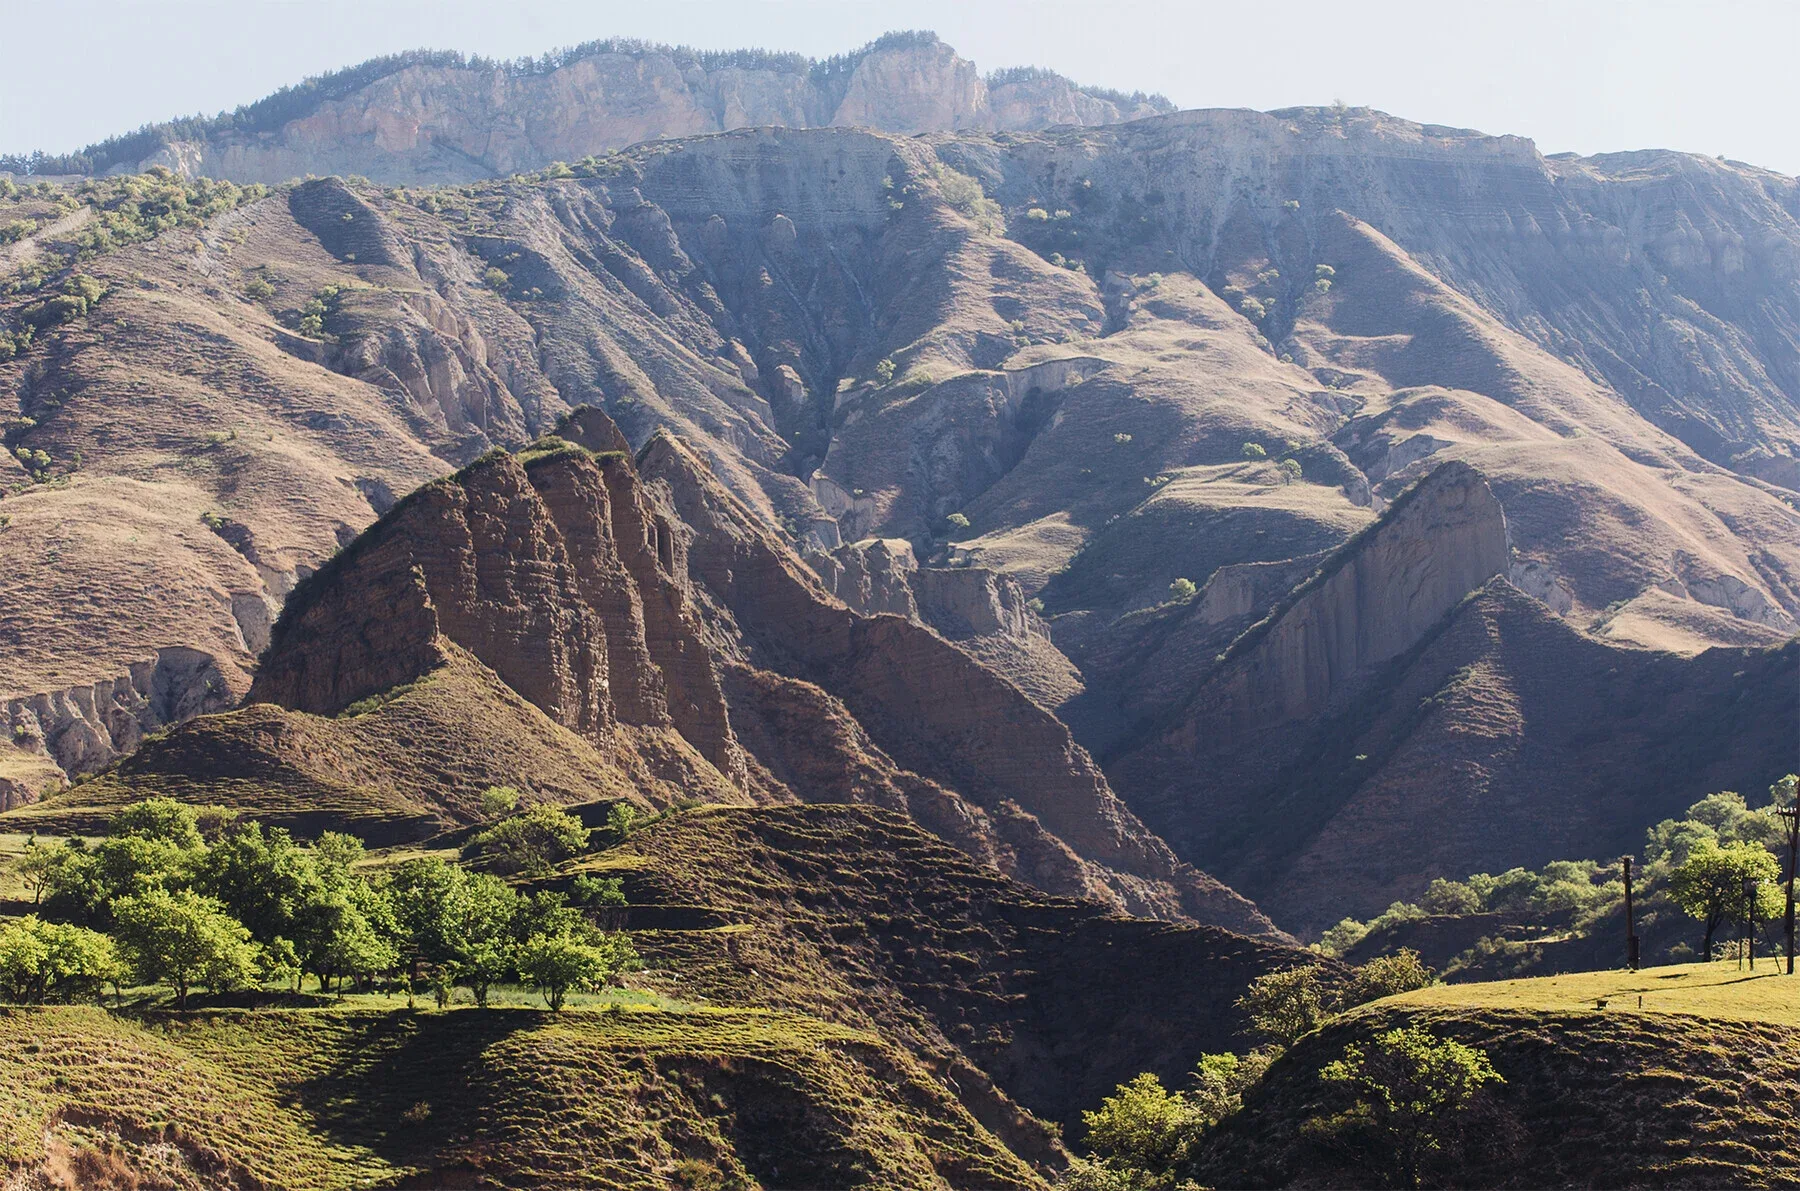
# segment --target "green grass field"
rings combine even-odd
[[[1635,971],[1614,970],[1481,983],[1439,985],[1377,1002],[1383,1006],[1403,1007],[1520,1009],[1556,1012],[1587,1011],[1675,1014],[1800,1026],[1800,975],[1787,977],[1784,962],[1772,957],[1758,957],[1754,973],[1734,961],[1677,965]]]

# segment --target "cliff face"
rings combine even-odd
[[[216,125],[201,140],[173,138],[142,162],[120,163],[121,170],[163,165],[186,175],[272,183],[306,175],[359,174],[387,183],[437,183],[507,175],[610,152],[639,142],[752,127],[864,127],[903,134],[966,129],[1029,130],[1060,124],[1092,125],[1141,118],[1167,108],[1149,100],[1090,93],[1049,72],[1026,72],[1027,77],[991,88],[974,65],[936,38],[889,37],[826,65],[768,55],[703,59],[666,47],[597,47],[549,70],[466,63],[408,65],[340,94],[344,86],[328,87],[286,119],[260,118],[250,130]],[[344,74],[373,73],[367,65]]]
[[[1796,650],[1713,650],[1692,658],[1617,647],[1573,630],[1510,584],[1505,517],[1484,478],[1466,465],[1448,463],[1402,494],[1373,526],[1335,553],[1225,650],[1180,711],[1131,735],[1107,767],[1130,804],[1187,859],[1240,884],[1295,930],[1318,931],[1347,913],[1364,918],[1422,891],[1431,879],[1629,849],[1645,823],[1678,812],[1686,792],[1748,783],[1789,763],[1794,705]]]
[[[1319,574],[1297,589],[1265,621],[1236,641],[1206,697],[1227,710],[1234,731],[1252,732],[1322,715],[1345,698],[1369,672],[1411,648],[1470,592],[1510,568],[1505,515],[1485,480],[1468,465],[1450,462],[1429,474],[1392,506],[1382,520],[1325,562]]]

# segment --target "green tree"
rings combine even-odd
[[[564,860],[588,847],[590,832],[576,817],[548,804],[537,804],[523,814],[508,818],[476,836],[465,850],[467,854],[488,859],[499,872],[542,875]]]
[[[1284,1046],[1290,1046],[1299,1038],[1319,1026],[1328,1015],[1327,996],[1316,966],[1304,965],[1266,974],[1253,980],[1246,991],[1236,1002],[1236,1007],[1247,1015],[1253,1029],[1273,1039]]]
[[[515,949],[514,926],[522,901],[505,882],[491,875],[473,873],[436,860],[409,862],[401,867],[388,889],[408,961],[416,968],[428,964],[436,978],[431,982],[443,1004],[455,983],[467,984],[479,1004],[486,1006],[490,988],[511,969]]]
[[[41,843],[37,836],[33,835],[27,839],[17,870],[35,905],[41,904],[44,893],[53,881],[61,854],[60,850]]]
[[[295,938],[297,931],[297,919],[302,907],[322,892],[321,880],[310,853],[293,842],[288,832],[278,828],[265,831],[260,823],[250,822],[214,843],[193,865],[193,886],[198,891],[216,899],[264,945],[278,937]]]
[[[1347,1046],[1342,1057],[1324,1066],[1318,1075],[1324,1083],[1346,1085],[1356,1099],[1351,1111],[1312,1126],[1315,1131],[1330,1134],[1362,1133],[1373,1143],[1369,1152],[1386,1158],[1392,1178],[1402,1187],[1418,1187],[1427,1164],[1441,1158],[1453,1158],[1460,1137],[1459,1120],[1485,1085],[1505,1082],[1482,1050],[1439,1037],[1420,1027],[1409,1027],[1381,1033],[1367,1048],[1358,1043]]]
[[[480,798],[481,811],[484,818],[500,818],[513,813],[517,809],[520,799],[519,790],[510,786],[490,786],[482,791]]]
[[[1201,1108],[1184,1095],[1169,1091],[1153,1073],[1143,1073],[1119,1087],[1095,1110],[1082,1112],[1088,1145],[1104,1167],[1123,1180],[1119,1185],[1134,1191],[1146,1191],[1173,1186],[1176,1169],[1185,1162],[1210,1121]]]
[[[218,901],[187,890],[171,891],[159,887],[113,902],[114,937],[140,982],[168,982],[176,993],[177,1007],[185,1010],[189,988],[197,982],[222,992],[252,979],[254,955],[247,930],[230,916]]]
[[[1178,602],[1186,602],[1194,598],[1198,589],[1191,579],[1183,577],[1175,579],[1169,586],[1169,595],[1172,600]]]
[[[1245,442],[1242,447],[1241,454],[1244,459],[1253,461],[1267,459],[1267,450],[1258,442]]]
[[[568,991],[575,989],[598,990],[636,961],[636,954],[623,934],[603,935],[589,943],[567,934],[534,936],[525,942],[518,955],[518,970],[524,981],[539,990],[551,1009],[561,1011]]]
[[[1338,1009],[1342,1009],[1429,986],[1434,982],[1434,973],[1422,962],[1418,951],[1403,947],[1393,954],[1380,956],[1354,968],[1338,1002]]]
[[[46,922],[34,914],[0,923],[0,987],[11,1001],[42,1002],[51,998],[65,1000],[96,996],[105,982],[117,982],[122,972],[112,940],[105,935],[73,925]]]
[[[1691,850],[1686,860],[1674,868],[1669,877],[1669,895],[1684,911],[1704,924],[1702,958],[1711,958],[1713,940],[1718,927],[1727,920],[1742,920],[1750,907],[1743,888],[1745,879],[1756,881],[1756,915],[1766,920],[1782,912],[1782,901],[1774,884],[1780,872],[1776,861],[1766,848],[1758,844],[1735,842],[1721,845],[1703,839]]]

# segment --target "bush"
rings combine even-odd
[[[489,266],[482,275],[482,282],[488,288],[498,293],[504,294],[510,286],[510,278],[507,273],[497,267]]]
[[[957,511],[948,515],[945,520],[951,531],[956,532],[966,530],[971,527],[971,520],[965,515]]]
[[[933,164],[932,171],[940,192],[946,203],[961,214],[971,219],[982,231],[996,233],[1005,231],[999,204],[986,196],[978,180],[942,164]]]
[[[1252,442],[1245,442],[1242,447],[1241,454],[1243,459],[1252,461],[1263,460],[1267,458],[1267,450],[1260,443]]]
[[[1169,595],[1172,600],[1184,603],[1194,598],[1198,590],[1193,581],[1182,576],[1173,581],[1169,586]]]
[[[896,370],[895,362],[890,358],[884,358],[875,365],[874,376],[878,384],[884,385],[892,381]]]

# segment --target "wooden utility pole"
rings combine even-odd
[[[1623,875],[1627,934],[1626,936],[1628,969],[1635,972],[1639,969],[1639,940],[1635,930],[1632,890],[1632,860],[1630,856],[1621,857]]]
[[[1795,890],[1796,860],[1800,853],[1800,805],[1777,808],[1777,813],[1788,821],[1789,862],[1786,885],[1785,930],[1785,948],[1788,974],[1792,975],[1795,971]]]

